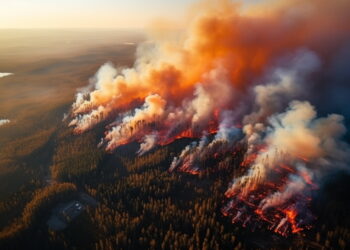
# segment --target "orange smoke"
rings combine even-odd
[[[297,101],[306,99],[309,80],[321,71],[321,66],[326,65],[350,37],[350,22],[348,12],[350,5],[348,0],[331,1],[327,0],[282,0],[272,5],[261,5],[258,9],[242,12],[239,4],[229,0],[207,0],[194,9],[188,27],[174,37],[159,40],[154,39],[139,45],[134,66],[126,69],[117,69],[110,63],[103,65],[96,74],[93,89],[78,93],[72,111],[71,125],[76,133],[81,133],[95,126],[103,120],[112,121],[101,143],[109,151],[133,141],[141,142],[138,154],[144,154],[156,145],[164,145],[183,137],[202,138],[200,142],[192,142],[172,161],[169,172],[177,170],[199,175],[202,163],[213,157],[224,170],[233,164],[225,153],[235,154],[235,144],[243,131],[245,137],[239,142],[248,146],[241,164],[247,172],[231,182],[225,194],[229,202],[223,209],[224,214],[232,217],[233,222],[241,221],[244,227],[255,216],[270,224],[269,228],[283,235],[300,232],[309,221],[300,219],[299,212],[309,198],[304,192],[316,189],[315,176],[322,176],[331,162],[342,165],[348,150],[339,140],[344,133],[343,117],[335,114],[317,120],[315,108],[308,101]]]
[[[347,10],[350,4],[346,1],[339,1],[335,4],[325,0],[299,1],[281,1],[277,8],[273,8],[265,14],[253,15],[245,15],[240,12],[239,5],[228,0],[218,1],[206,1],[201,8],[199,13],[195,13],[189,27],[179,39],[167,41],[165,40],[148,42],[140,46],[138,50],[137,59],[133,68],[124,70],[104,69],[97,76],[96,89],[87,95],[82,102],[74,106],[73,114],[88,114],[102,106],[104,110],[104,117],[120,107],[128,106],[135,100],[144,100],[149,94],[158,94],[174,105],[179,105],[186,98],[190,98],[193,94],[194,88],[200,83],[204,85],[213,84],[207,80],[208,73],[219,68],[224,69],[224,76],[237,91],[244,91],[251,85],[253,81],[263,73],[268,65],[280,55],[297,48],[306,46],[325,55],[330,49],[339,44],[343,37],[349,34],[350,24],[342,19],[343,15],[339,15]],[[235,103],[234,97],[230,102]]]

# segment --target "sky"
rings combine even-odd
[[[197,2],[197,0],[0,0],[0,28],[102,28],[143,28],[154,21],[163,19],[176,20],[185,15],[188,6],[192,3]],[[245,5],[263,0],[245,0]]]

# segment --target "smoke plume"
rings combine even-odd
[[[86,87],[79,90],[72,108],[70,125],[76,133],[82,133],[103,122],[109,124],[100,145],[110,152],[125,144],[136,141],[140,143],[139,155],[144,154],[157,145],[165,145],[179,138],[186,137],[195,139],[172,161],[169,172],[180,171],[196,174],[206,171],[225,171],[231,168],[239,168],[243,174],[233,176],[226,192],[227,202],[221,212],[235,222],[253,228],[263,225],[280,234],[297,233],[309,227],[313,217],[308,210],[311,197],[321,181],[329,172],[338,169],[348,169],[349,159],[349,147],[342,139],[346,132],[344,118],[348,113],[345,97],[350,94],[345,81],[350,78],[346,66],[350,61],[347,51],[350,46],[350,2],[345,0],[332,1],[322,0],[283,0],[273,5],[260,5],[251,10],[242,11],[239,3],[227,0],[209,0],[202,2],[194,8],[189,26],[174,38],[151,39],[138,46],[133,68],[115,68],[110,62],[103,65]],[[235,158],[243,149],[245,155],[239,167],[233,164]],[[316,106],[320,111],[320,119],[317,115]]]

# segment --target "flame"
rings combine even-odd
[[[229,0],[207,0],[193,14],[188,26],[177,38],[147,41],[138,47],[136,60],[133,68],[117,69],[110,63],[103,65],[96,74],[93,88],[78,93],[72,107],[72,120],[69,125],[74,127],[74,133],[82,133],[92,128],[103,121],[110,123],[101,144],[111,153],[117,148],[134,141],[140,142],[139,154],[145,153],[156,145],[166,145],[180,138],[190,138],[194,140],[172,161],[169,172],[180,171],[195,175],[220,171],[236,171],[224,195],[227,202],[221,212],[235,223],[241,223],[243,227],[255,228],[265,225],[271,230],[285,236],[308,228],[308,205],[311,199],[310,192],[317,189],[317,177],[327,174],[329,162],[339,167],[346,161],[347,147],[340,137],[345,133],[342,116],[333,114],[319,119],[315,109],[308,101],[296,101],[319,98],[309,98],[306,93],[314,95],[308,82],[324,76],[322,72],[330,71],[327,67],[336,56],[340,47],[349,39],[350,25],[348,12],[350,1],[311,0],[306,2],[299,0],[283,0],[273,6],[267,5],[253,11],[242,12],[239,5]]]
[[[303,229],[297,226],[296,220],[297,212],[295,210],[291,209],[288,209],[284,210],[285,215],[286,214],[288,222],[291,224],[292,229],[292,233],[297,233],[303,230]]]

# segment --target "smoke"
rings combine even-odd
[[[292,56],[284,59],[280,61],[286,64],[283,68],[277,68],[267,74],[270,79],[268,79],[268,83],[263,85],[258,85],[254,88],[255,100],[254,102],[256,111],[244,117],[243,122],[246,123],[255,123],[262,120],[271,115],[282,110],[287,106],[288,102],[296,98],[304,97],[307,89],[306,85],[306,81],[309,75],[319,69],[320,65],[320,61],[316,54],[310,51],[304,49],[298,51]]]
[[[140,142],[139,156],[159,145],[165,145],[179,138],[186,137],[195,139],[172,161],[169,171],[181,171],[193,174],[233,169],[237,152],[244,151],[244,158],[239,167],[241,174],[233,178],[226,191],[227,203],[222,210],[224,215],[231,217],[233,222],[240,222],[245,226],[249,223],[256,225],[262,222],[279,234],[298,233],[312,220],[307,208],[312,192],[329,172],[335,169],[347,169],[349,161],[349,147],[342,139],[346,132],[344,118],[348,113],[345,100],[350,93],[346,87],[348,76],[347,70],[350,39],[349,1],[341,0],[334,2],[323,0],[284,0],[242,11],[238,3],[228,0],[207,0],[193,8],[189,25],[175,36],[152,38],[138,46],[134,66],[130,68],[115,68],[110,62],[103,65],[85,88],[78,90],[70,117],[70,123],[75,133],[82,133],[103,122],[109,123],[100,145],[110,152],[123,145],[135,141]],[[315,106],[319,109],[322,118],[318,118]]]
[[[229,198],[235,200],[237,196],[248,201],[260,217],[264,219],[272,214],[277,216],[269,218],[275,231],[283,235],[287,233],[288,224],[297,231],[303,220],[289,222],[287,217],[280,218],[279,211],[293,211],[296,215],[308,214],[304,206],[302,211],[298,211],[298,204],[307,202],[312,190],[316,188],[324,176],[331,171],[348,168],[350,148],[341,139],[346,130],[343,124],[343,116],[332,114],[325,118],[317,118],[315,108],[307,102],[292,101],[285,112],[269,117],[267,127],[264,131],[264,135],[254,136],[259,140],[251,139],[255,129],[250,125],[246,130],[246,139],[251,148],[259,148],[258,145],[263,145],[263,150],[248,150],[245,157],[254,159],[248,172],[239,178],[234,179],[225,194]],[[224,208],[225,214],[230,211],[234,214],[237,213],[234,201]],[[242,216],[242,210],[239,210],[240,216]]]
[[[234,126],[233,121],[234,116],[232,111],[224,111],[222,114],[221,121],[219,125],[219,129],[213,139],[211,141],[207,134],[204,135],[198,143],[194,142],[189,145],[183,150],[179,156],[174,158],[170,167],[168,171],[172,172],[176,169],[179,169],[181,171],[193,173],[198,173],[202,170],[200,166],[204,165],[205,161],[214,156],[218,157],[217,153],[224,154],[227,152],[231,152],[234,148],[234,144],[241,138],[241,133],[239,129]]]
[[[137,153],[140,155],[142,155],[149,151],[150,150],[156,145],[157,141],[157,135],[156,133],[152,133],[154,134],[145,135],[144,139],[143,137],[143,141],[140,145],[140,148]]]
[[[266,135],[258,142],[265,145],[263,152],[259,152],[248,174],[235,180],[226,193],[229,197],[238,191],[245,195],[256,188],[258,184],[264,181],[270,171],[282,164],[286,164],[290,167],[293,174],[298,172],[296,168],[301,164],[310,167],[311,171],[321,173],[332,161],[332,167],[334,168],[343,166],[342,162],[348,161],[349,151],[347,146],[338,139],[345,133],[345,128],[342,123],[343,117],[339,115],[332,114],[325,118],[316,119],[316,110],[307,102],[292,101],[286,112],[272,116],[269,120],[269,126],[266,131]],[[247,135],[249,141],[251,136],[249,132]],[[256,143],[256,141],[250,141],[250,145]]]
[[[107,133],[105,137],[108,142],[106,149],[111,150],[121,145],[131,142],[133,138],[137,138],[140,133],[144,133],[149,129],[161,119],[164,112],[164,108],[166,104],[166,101],[156,94],[146,97],[144,105],[140,109],[136,109],[134,115],[128,116],[123,117],[121,124],[115,126]]]
[[[2,126],[6,124],[10,123],[10,120],[8,119],[0,119],[0,126]]]

